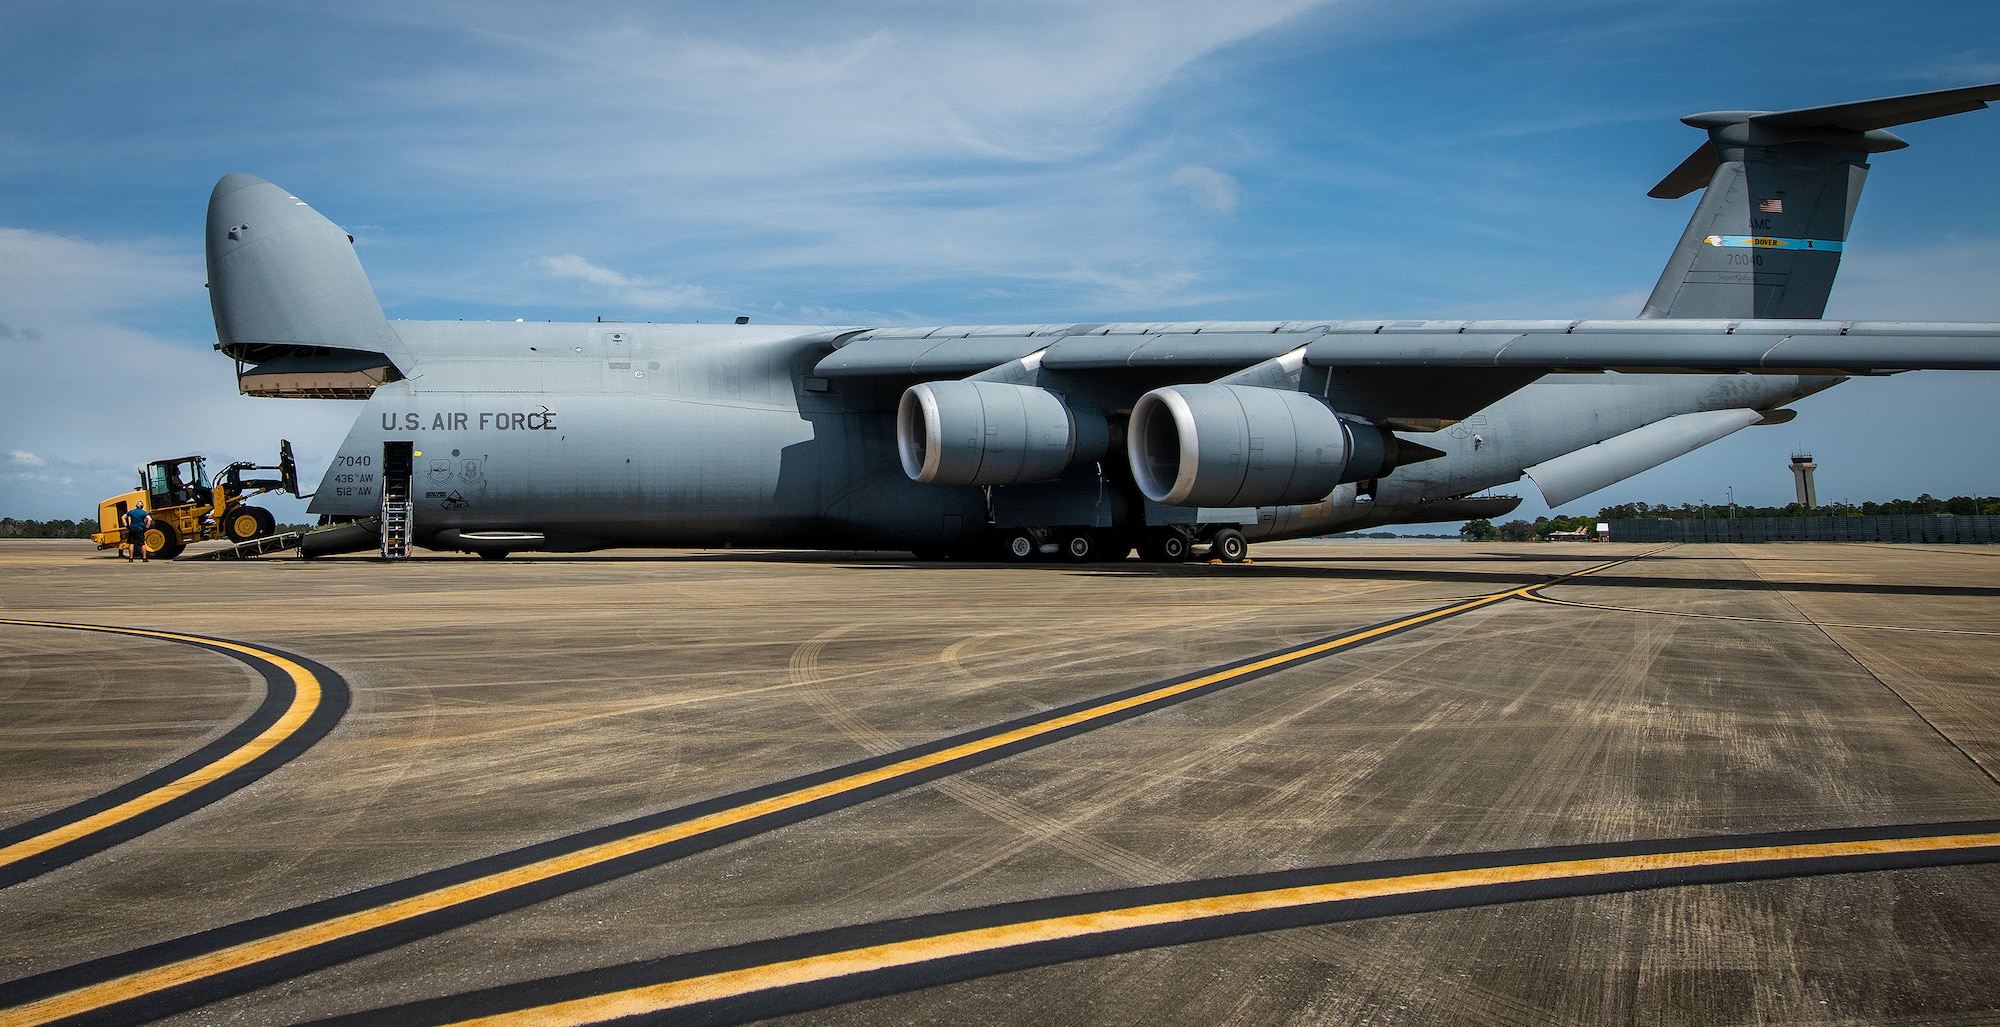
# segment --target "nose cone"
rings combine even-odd
[[[223,177],[212,191],[207,218],[207,253],[212,272],[218,260],[231,252],[259,239],[271,239],[283,233],[303,230],[323,235],[329,230],[345,242],[345,234],[301,201],[274,184],[249,174],[233,173]]]
[[[211,196],[211,204],[226,195],[251,186],[272,184],[251,174],[237,172],[228,174],[219,180]]]
[[[207,254],[211,300],[219,339],[231,356],[248,357],[250,346],[299,345],[391,353],[396,342],[345,232],[280,187],[252,175],[237,173],[222,177],[212,193],[207,216]]]

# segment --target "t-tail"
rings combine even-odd
[[[2000,97],[2000,83],[1780,112],[1724,111],[1695,114],[1681,119],[1686,125],[1707,130],[1710,137],[1648,193],[1655,198],[1676,199],[1703,187],[1707,189],[1640,316],[1645,318],[1822,318],[1869,167],[1869,155],[1907,147],[1888,127],[1981,109]]]

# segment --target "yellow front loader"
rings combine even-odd
[[[136,505],[143,505],[150,517],[143,543],[150,554],[171,560],[193,542],[222,537],[238,543],[273,534],[276,522],[268,510],[247,504],[247,498],[278,490],[299,495],[296,470],[289,442],[281,440],[277,465],[257,465],[243,460],[229,465],[211,481],[207,476],[204,456],[187,456],[151,462],[140,473],[139,489],[105,499],[98,506],[99,531],[92,536],[102,550],[126,545],[125,515]],[[276,479],[245,479],[244,471],[273,470],[280,472]]]

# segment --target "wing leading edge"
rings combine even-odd
[[[859,332],[818,363],[814,374],[829,378],[937,376],[974,374],[1040,352],[1040,365],[1048,370],[1083,371],[1149,367],[1244,367],[1304,348],[1306,365],[1330,368],[1505,368],[1526,371],[1580,370],[1877,374],[1919,369],[2000,370],[2000,323],[1974,323],[1633,319],[1629,320],[1277,322],[1258,324],[1115,325],[884,329]]]

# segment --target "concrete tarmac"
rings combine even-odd
[[[613,985],[572,975],[621,966],[624,984],[666,978],[671,959],[774,939],[1047,897],[1056,908],[1121,889],[1352,864],[1568,846],[2000,820],[2000,549],[1973,546],[1497,544],[1344,541],[1258,544],[1251,565],[957,565],[866,554],[642,552],[481,560],[440,556],[128,565],[83,543],[0,540],[0,618],[141,628],[227,639],[311,658],[343,678],[351,704],[330,733],[262,776],[112,847],[0,889],[0,1010],[165,960],[209,958],[223,943],[188,939],[272,915],[303,932],[384,904],[416,874],[483,881],[521,849],[712,800],[725,813],[761,799],[740,794],[1011,721],[1041,723],[1130,688],[1213,672],[1227,679],[1134,716],[1111,714],[935,770],[933,779],[869,786],[642,866],[610,863],[590,881],[527,868],[533,895],[487,908],[472,901],[355,952],[268,966],[188,999],[163,983],[107,1017],[192,1024],[287,1023],[358,1014],[528,982],[494,1001],[508,1008]],[[795,1023],[2000,1024],[2000,863],[1826,872],[1786,862],[1765,879],[1638,888],[1250,928],[1206,940],[1091,943],[1045,964],[920,964],[865,986],[804,988],[795,1004],[698,1007],[723,1020],[772,1011]],[[155,638],[0,624],[0,832],[49,816],[225,740],[267,700],[267,679],[227,654]],[[1323,639],[1351,639],[1259,670],[1230,664]]]

